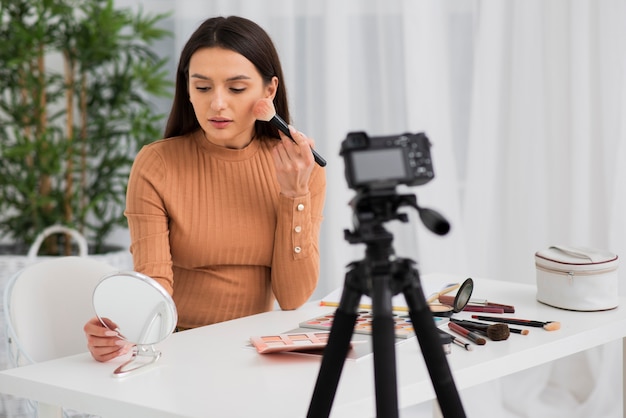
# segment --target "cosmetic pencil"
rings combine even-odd
[[[290,132],[287,124],[276,112],[273,102],[269,99],[259,99],[254,107],[253,114],[257,120],[268,122],[272,124],[281,131],[295,143],[295,141]],[[327,163],[325,159],[318,154],[315,150],[311,148],[315,160],[318,165],[322,167],[326,166]]]
[[[320,301],[320,306],[339,307],[339,302],[331,301]],[[395,312],[408,312],[409,310],[407,306],[392,306],[392,311]],[[372,310],[373,308],[374,307],[370,304],[359,304],[358,309]]]
[[[427,298],[426,302],[429,304],[440,298],[442,296],[453,291],[454,290],[458,289],[461,285],[460,283],[453,283],[446,285],[446,287],[442,290],[434,294]],[[448,303],[447,305],[452,306],[453,302],[452,300],[452,303]],[[454,300],[454,297],[451,299]],[[442,303],[444,302],[439,301]]]
[[[504,311],[504,313],[515,313],[515,309],[513,305],[509,305],[496,303],[492,302],[487,302],[483,305],[487,306],[492,307],[502,308]],[[471,301],[470,299],[470,303],[474,303]]]
[[[487,340],[478,334],[452,322],[448,322],[448,327],[453,331],[467,338],[471,341],[478,345],[485,345]]]
[[[481,306],[495,308],[500,308],[506,313],[514,313],[515,309],[513,305],[509,305],[492,302],[482,299],[478,299],[470,298],[467,306]],[[454,302],[454,296],[447,295],[443,295],[438,298],[440,302],[451,306]]]
[[[499,322],[509,324],[542,328],[546,330],[551,331],[560,329],[560,323],[556,321],[540,321],[523,319],[517,318],[495,317],[476,315],[472,315],[472,318],[486,321],[495,322]]]
[[[501,314],[505,313],[503,308],[497,307],[478,305],[466,305],[463,309],[463,311],[470,312],[477,312],[486,313]]]

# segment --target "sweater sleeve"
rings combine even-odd
[[[166,178],[163,159],[158,154],[148,147],[142,149],[138,154],[131,170],[128,184],[125,216],[128,222],[131,239],[130,249],[133,257],[134,269],[152,278],[158,282],[171,294],[173,293],[173,281],[172,264],[169,239],[168,218],[165,202],[162,195]]]
[[[320,167],[316,166],[311,177],[308,195],[292,198],[281,195],[279,197],[271,276],[272,290],[282,310],[289,310],[298,308],[309,299],[318,283],[320,267],[319,238],[326,190],[326,183],[325,170]]]

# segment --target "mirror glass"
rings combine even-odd
[[[154,363],[160,356],[160,352],[156,351],[152,346],[168,337],[175,329],[177,322],[177,311],[173,300],[169,294],[159,283],[147,276],[137,272],[116,272],[103,277],[96,287],[93,294],[93,305],[97,316],[103,325],[114,330],[125,340],[136,345],[131,360],[116,370],[114,374],[124,374],[146,364]]]
[[[467,278],[460,287],[454,300],[453,309],[455,313],[462,311],[468,303],[471,297],[473,290],[474,284],[473,286],[473,281],[471,278]]]

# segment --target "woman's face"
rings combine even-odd
[[[188,88],[190,101],[194,109],[195,115],[208,140],[217,145],[239,149],[248,145],[254,134],[254,122],[253,107],[260,98],[269,98],[273,99],[278,85],[278,80],[275,76],[270,83],[265,84],[254,64],[242,55],[234,51],[216,47],[198,49],[190,58]]]

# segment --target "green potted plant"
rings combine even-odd
[[[115,227],[126,225],[123,213],[128,174],[136,151],[144,144],[161,136],[164,119],[153,104],[155,97],[169,97],[171,85],[165,66],[168,58],[160,58],[153,49],[153,43],[171,35],[158,26],[168,14],[147,15],[140,11],[116,8],[112,0],[0,0],[0,49],[0,204],[0,241],[11,242],[11,252],[23,254],[47,226],[59,224],[80,232],[89,241],[90,253],[106,252],[105,240]],[[67,233],[46,238],[41,254],[54,255],[71,253],[71,240]]]

